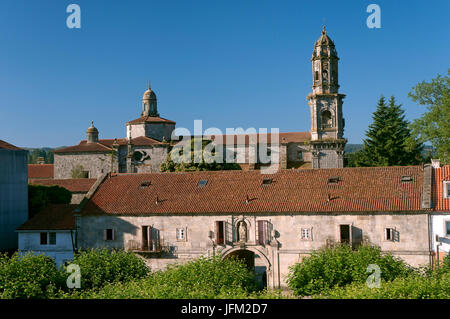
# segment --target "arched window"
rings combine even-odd
[[[333,125],[332,119],[332,115],[330,111],[326,110],[327,111],[323,111],[321,115],[321,120],[322,128],[331,128]]]

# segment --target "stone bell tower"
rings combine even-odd
[[[143,108],[141,116],[159,117],[159,115],[157,109],[157,101],[156,94],[151,89],[150,82],[149,80],[149,85],[148,90],[144,93],[142,101],[142,108]]]
[[[338,63],[339,59],[333,42],[327,34],[325,27],[323,27],[322,34],[315,44],[313,54],[311,60],[312,64],[313,92],[307,96],[308,104],[310,108],[311,116],[311,142],[312,162],[313,168],[338,168],[343,167],[343,158],[346,141],[343,136],[345,122],[342,113],[342,106],[345,95],[338,93],[339,88],[338,79]]]

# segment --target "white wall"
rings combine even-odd
[[[69,259],[73,259],[73,250],[71,236],[70,231],[51,231],[56,233],[56,245],[40,245],[40,235],[41,231],[18,231],[19,245],[19,252],[23,254],[30,251],[37,253],[43,253],[47,256],[54,258],[57,265],[61,265],[64,261]]]
[[[437,234],[441,239],[442,244],[439,248],[439,251],[444,251],[448,253],[450,252],[450,237],[445,237],[445,221],[450,221],[450,212],[447,214],[441,214],[437,215],[437,214],[430,215],[431,221],[431,240],[434,253],[437,251],[437,243],[435,239]]]

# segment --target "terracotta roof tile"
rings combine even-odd
[[[99,142],[93,143],[87,143],[85,139],[77,145],[64,148],[56,150],[54,150],[54,153],[60,153],[81,152],[110,152],[113,148],[106,146]]]
[[[22,150],[22,149],[6,142],[2,140],[0,140],[0,149],[17,150]]]
[[[50,186],[56,185],[65,188],[71,192],[86,192],[86,194],[95,182],[97,180],[95,179],[79,178],[81,179],[39,179],[30,181],[31,184],[39,185]]]
[[[86,140],[82,140],[78,145],[64,148],[53,151],[56,153],[87,152],[111,152],[114,141],[117,140],[117,145],[127,145],[129,139],[123,138],[119,139],[101,139],[96,143],[89,143],[88,144]],[[133,139],[132,140],[133,145],[140,146],[150,146],[158,144],[162,144],[162,143],[154,139],[145,136],[141,136]]]
[[[176,122],[164,118],[158,117],[144,116],[137,119],[128,122],[125,124],[133,124],[152,123],[165,123],[176,124]]]
[[[443,211],[450,212],[450,198],[444,198],[443,193],[444,192],[443,187],[443,181],[450,181],[450,166],[449,165],[438,168],[433,168],[432,187],[432,197],[433,207],[435,211]]]
[[[19,227],[18,230],[68,230],[75,229],[75,225],[74,210],[79,205],[69,204],[51,205],[45,208],[37,214],[32,218]]]
[[[45,179],[53,178],[54,174],[54,165],[52,164],[28,164],[28,177],[29,179],[38,178],[47,178]]]
[[[308,212],[312,213],[325,212],[370,212],[421,211],[423,170],[421,166],[399,167],[281,170],[274,174],[263,175],[260,171],[231,171],[171,173],[133,174],[121,174],[105,179],[83,210],[84,214],[121,214],[128,215],[158,213],[259,213],[264,212],[279,213]],[[328,184],[328,179],[334,176],[340,177],[338,184]],[[208,179],[206,187],[198,188],[197,184],[200,179]],[[273,178],[273,184],[262,186],[263,178]],[[412,182],[401,182],[402,176],[412,176]],[[151,181],[151,186],[141,188],[141,183]]]
[[[311,137],[310,132],[279,132],[279,143],[302,143],[306,141],[310,140]],[[234,145],[249,145],[251,139],[250,138],[251,134],[249,135],[221,135],[222,140],[219,140],[219,135],[215,136],[210,136],[211,139],[216,141],[216,144],[226,144],[228,139],[233,141]],[[256,142],[266,142],[270,144],[272,136],[269,132],[266,137],[262,137],[262,134],[256,134]]]

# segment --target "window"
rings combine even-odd
[[[328,183],[329,185],[338,184],[340,180],[340,178],[336,176],[333,176],[328,178]]]
[[[443,184],[443,197],[446,198],[450,198],[450,181],[444,181]]]
[[[141,245],[141,250],[151,250],[151,239],[152,227],[150,226],[142,226],[141,229],[142,238]]]
[[[402,182],[410,182],[412,181],[412,177],[409,175],[404,175],[406,176],[402,176],[401,179]]]
[[[297,155],[297,159],[299,160],[303,160],[303,152],[302,151],[298,151]]]
[[[184,241],[185,239],[185,228],[177,228],[176,231],[176,237],[178,241]]]
[[[199,181],[197,185],[199,187],[205,187],[207,185],[208,181],[207,179],[203,179]]]
[[[81,178],[89,178],[89,171],[82,171],[81,174]]]
[[[312,233],[311,228],[301,228],[301,239],[304,240],[312,240]]]
[[[347,224],[343,225],[341,225],[339,226],[340,230],[340,242],[343,244],[349,244],[349,246],[352,242],[351,237],[351,225]]]
[[[152,185],[151,181],[143,181],[140,185],[139,189],[140,188],[142,189],[147,188]]]
[[[269,241],[270,228],[269,230],[270,225],[268,221],[264,220],[259,220],[258,223],[258,244],[260,245],[264,245],[269,244],[270,240]]]
[[[40,245],[47,245],[47,233],[45,232],[41,233],[40,234]]]
[[[56,233],[54,232],[50,232],[49,235],[49,244],[52,245],[56,245]]]
[[[332,115],[330,111],[326,110],[321,114],[321,119],[322,129],[327,128],[331,128],[332,126]]]
[[[114,235],[114,230],[112,229],[105,229],[104,232],[104,240],[109,241],[110,241],[114,240],[115,234]]]
[[[445,237],[450,237],[450,221],[445,221]]]
[[[224,245],[225,241],[225,223],[222,221],[216,221],[216,244],[220,245]]]
[[[272,184],[272,179],[270,178],[264,178],[262,184],[263,185],[268,185]]]
[[[399,240],[399,233],[395,228],[389,227],[390,228],[385,228],[385,240],[389,241],[398,242]]]

